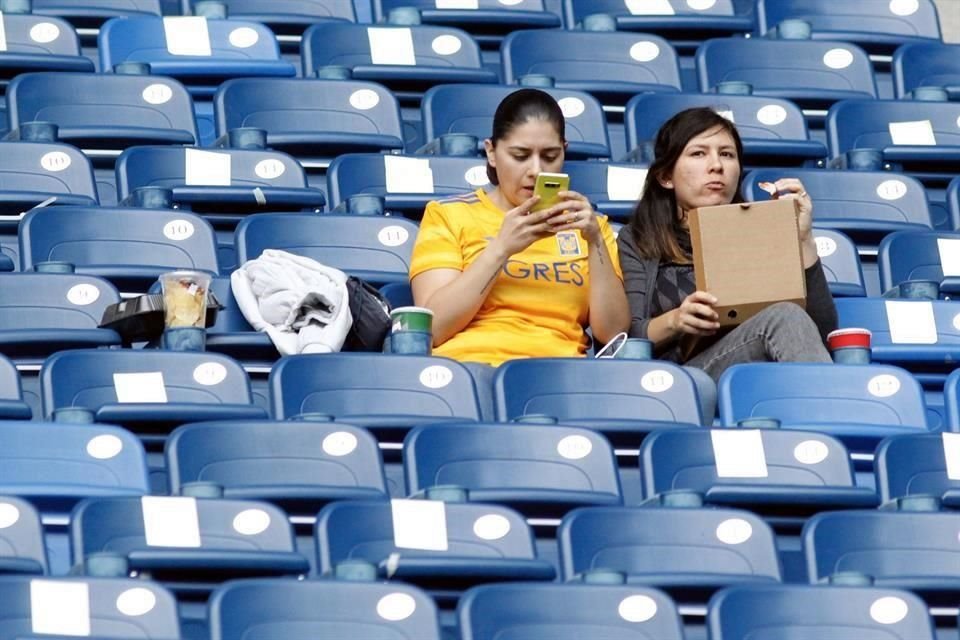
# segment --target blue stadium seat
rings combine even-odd
[[[326,175],[330,208],[347,207],[349,197],[362,194],[383,197],[385,212],[399,213],[410,219],[420,219],[428,202],[435,199],[466,192],[489,184],[485,160],[474,157],[466,158],[447,156],[435,156],[421,157],[374,154],[342,154],[331,163]],[[423,180],[412,180],[411,175],[415,170],[418,177],[423,176]],[[570,163],[566,163],[563,169],[567,171]]]
[[[857,149],[873,149],[882,151],[883,160],[894,168],[913,174],[922,180],[937,178],[945,182],[953,177],[957,160],[960,156],[960,133],[957,129],[957,121],[960,116],[960,104],[948,102],[889,100],[844,100],[833,105],[827,114],[826,129],[831,158],[838,158],[849,151]]]
[[[121,428],[100,424],[46,423],[7,421],[0,430],[0,495],[15,495],[30,502],[43,514],[67,515],[75,504],[85,498],[99,496],[144,496],[149,490],[146,459],[143,447],[134,435]]]
[[[661,94],[638,94],[627,103],[625,121],[628,149],[635,149],[641,144],[653,141],[661,125],[680,111],[694,107],[709,107],[731,119],[736,125],[742,139],[744,148],[744,163],[747,168],[762,166],[798,166],[815,165],[827,156],[827,148],[819,141],[810,139],[802,111],[794,104],[786,100],[759,96],[695,94]]]
[[[137,189],[151,187],[171,189],[173,203],[180,207],[210,215],[208,219],[215,223],[240,221],[242,213],[269,210],[297,210],[320,211],[325,207],[324,191],[309,186],[303,169],[292,156],[278,151],[250,149],[205,149],[156,146],[138,146],[125,150],[117,160],[116,167],[118,198],[123,201],[133,196]]]
[[[505,38],[501,50],[504,82],[508,84],[517,84],[525,75],[534,74],[551,76],[558,88],[588,92],[606,105],[624,105],[634,94],[650,92],[677,92],[681,89],[680,69],[677,53],[667,41],[657,35],[624,33],[532,30],[515,32]]]
[[[696,385],[688,373],[673,363],[652,360],[646,361],[623,359],[533,358],[509,361],[498,368],[494,381],[494,391],[498,421],[537,420],[547,415],[562,424],[599,430],[617,444],[637,444],[642,436],[654,429],[699,426],[703,420]]]
[[[736,365],[726,370],[719,382],[719,410],[721,425],[734,426],[741,420],[753,417],[774,417],[786,428],[818,431],[837,437],[854,453],[872,453],[876,445],[883,437],[903,433],[923,433],[928,429],[926,411],[922,390],[914,377],[905,370],[885,365],[847,365],[778,362]]]
[[[951,100],[960,100],[960,61],[958,57],[960,46],[938,43],[914,43],[902,45],[893,54],[892,71],[895,94],[898,98],[910,97],[912,91],[920,87],[931,86],[942,87],[947,91]]]
[[[0,157],[0,215],[0,225],[5,230],[16,228],[19,214],[53,197],[57,199],[51,204],[64,205],[95,206],[99,204],[92,168],[88,159],[77,148],[64,144],[53,144],[34,142],[3,142],[3,153]]]
[[[560,15],[551,11],[545,0],[516,0],[506,3],[495,0],[478,0],[472,3],[475,7],[444,8],[435,0],[373,0],[375,22],[385,21],[393,10],[404,7],[410,7],[417,10],[421,21],[428,24],[439,24],[458,27],[472,33],[483,45],[497,45],[502,35],[520,29],[551,29],[562,26]]]
[[[885,503],[899,498],[911,496],[933,496],[939,498],[944,506],[952,508],[960,507],[960,481],[954,469],[957,458],[955,443],[958,436],[953,433],[892,436],[886,439],[878,446],[876,454],[876,469],[877,485],[881,500]]]
[[[934,0],[916,0],[879,3],[875,0],[850,0],[840,5],[832,0],[757,0],[757,22],[760,33],[765,34],[787,19],[803,20],[811,23],[813,39],[839,40],[859,44],[872,53],[890,53],[901,44],[914,41],[940,40],[941,34]]]
[[[242,313],[233,295],[230,277],[212,277],[210,289],[222,306],[218,312],[215,324],[207,329],[206,350],[228,355],[244,363],[256,362],[267,364],[274,362],[280,355],[268,335],[254,330]]]
[[[643,584],[663,588],[680,602],[705,601],[708,594],[722,587],[743,582],[780,582],[781,572],[773,532],[765,522],[750,512],[725,508],[591,507],[576,510],[565,517],[558,531],[562,579],[582,579],[586,573],[603,570],[622,573],[629,584]]]
[[[94,413],[98,421],[119,424],[143,432],[144,441],[162,441],[164,431],[188,422],[234,419],[261,419],[266,417],[264,410],[252,404],[249,382],[246,374],[237,361],[215,353],[132,350],[87,350],[61,351],[44,361],[40,375],[44,414],[49,419],[57,409],[68,407],[85,408]]]
[[[800,179],[814,202],[814,221],[817,226],[842,231],[864,248],[875,248],[886,234],[896,231],[906,230],[920,231],[933,229],[933,222],[923,185],[912,177],[880,171],[870,171],[776,170],[766,169],[751,172],[744,177],[742,190],[747,201],[768,201],[771,195],[758,185],[762,182],[773,182],[780,178],[793,177]]]
[[[42,72],[22,74],[13,80],[7,90],[8,116],[11,133],[24,123],[38,120],[52,122],[59,127],[59,139],[81,148],[113,151],[139,144],[195,144],[198,134],[191,98],[182,84],[172,78],[145,76],[83,73]],[[103,117],[108,109],[109,118]]]
[[[798,638],[885,638],[891,640],[933,640],[936,636],[925,604],[910,592],[891,589],[837,586],[778,585],[774,586],[744,585],[725,589],[710,601],[707,617],[710,640],[742,640],[773,631],[783,637]]]
[[[587,197],[599,213],[605,214],[620,222],[627,222],[637,202],[642,194],[647,170],[645,166],[634,164],[602,163],[583,161],[566,161],[562,170],[570,176],[571,188]]]
[[[483,67],[479,46],[468,33],[452,27],[426,26],[363,25],[331,21],[312,26],[304,34],[301,46],[302,58],[302,72],[305,77],[313,77],[318,68],[335,65],[349,67],[353,79],[377,82],[386,86],[402,101],[418,103],[423,91],[436,84],[459,83],[498,83],[498,74]]]
[[[358,19],[353,2],[341,0],[220,0],[227,8],[229,17],[265,23],[278,35],[300,35],[309,25],[322,21],[333,20],[354,22]],[[180,0],[183,15],[193,15],[193,6],[198,0]]]
[[[662,640],[682,640],[684,636],[682,625],[675,604],[663,593],[653,589],[630,586],[521,584],[513,585],[504,584],[475,587],[465,594],[458,606],[459,629],[463,640],[496,640],[500,638],[550,638],[554,640],[573,640],[579,638],[618,638],[633,640],[648,638]]]
[[[946,192],[946,202],[949,218],[949,229],[960,229],[960,177],[952,179],[948,185]]]
[[[612,447],[602,436],[588,429],[554,425],[509,425],[489,423],[476,425],[463,424],[453,425],[445,424],[423,425],[410,432],[404,442],[404,467],[408,493],[413,496],[434,487],[452,485],[466,489],[470,501],[507,504],[535,517],[557,517],[577,506],[622,504],[622,495]]]
[[[497,107],[504,97],[517,90],[516,86],[454,85],[445,85],[432,88],[425,93],[422,104],[424,138],[429,143],[446,134],[456,133],[474,136],[480,142],[491,135],[493,116]],[[550,88],[545,90],[557,99],[565,116],[565,132],[568,145],[566,152],[567,159],[610,158],[611,151],[604,113],[601,104],[589,94],[577,91]]]
[[[845,297],[862,297],[868,295],[862,267],[857,247],[849,237],[836,231],[814,227],[814,234],[822,267],[830,290],[834,298]]]
[[[3,527],[0,531],[0,574],[22,574],[43,575],[48,573],[47,553],[43,536],[43,530],[39,514],[31,504],[19,498],[6,496],[0,498],[0,513],[3,519]]]
[[[295,213],[291,214],[256,214],[249,216],[238,225],[235,238],[238,264],[257,258],[266,249],[276,249],[307,257],[375,284],[408,281],[410,255],[418,229],[416,223],[396,217],[340,215],[315,215]]]
[[[3,621],[0,640],[62,640],[80,636],[95,640],[175,640],[181,637],[176,601],[170,592],[154,582],[123,577],[118,579],[98,578],[58,577],[52,579],[5,576],[0,579],[0,617]]]
[[[210,224],[195,214],[180,211],[162,210],[65,207],[48,207],[33,210],[24,217],[20,226],[20,249],[21,271],[30,271],[40,262],[57,261],[72,263],[79,274],[96,275],[110,280],[122,291],[132,290],[144,291],[157,280],[160,274],[177,269],[194,269],[215,273],[219,270],[213,230]]]
[[[56,16],[64,18],[79,28],[95,28],[108,19],[115,17],[146,15],[161,15],[161,9],[160,0],[31,0],[33,14]]]
[[[0,59],[0,85],[19,74],[32,71],[60,71],[91,72],[95,70],[91,60],[81,55],[79,40],[72,26],[64,20],[56,18],[25,14],[4,13],[3,24],[5,39],[4,55]]]
[[[379,435],[382,431],[402,433],[416,425],[431,422],[477,422],[481,416],[475,383],[469,371],[462,364],[445,358],[421,356],[395,356],[361,353],[325,354],[322,359],[304,355],[282,357],[271,370],[269,382],[272,414],[275,419],[284,420],[312,414],[332,416],[335,420],[369,428]]]
[[[30,420],[32,416],[32,409],[24,402],[19,374],[14,364],[5,356],[0,353],[0,420]]]
[[[856,486],[846,447],[832,437],[812,432],[772,429],[753,430],[703,429],[659,430],[647,437],[641,446],[640,463],[644,498],[651,499],[675,490],[695,491],[703,495],[707,503],[748,509],[762,514],[774,514],[779,517],[802,518],[818,511],[842,508],[868,508],[878,505],[878,497],[874,491]],[[743,441],[759,442],[762,465],[755,458],[745,464],[735,456],[747,446]]]
[[[746,82],[751,85],[753,95],[767,96],[791,100],[802,108],[825,109],[835,101],[852,98],[878,98],[877,88],[870,59],[864,50],[849,43],[833,41],[777,40],[757,38],[723,38],[707,40],[697,51],[696,62],[700,90],[704,92],[716,91],[718,83],[734,81]]]
[[[266,638],[289,637],[293,633],[308,637],[405,638],[420,640],[441,640],[435,604],[425,593],[411,586],[391,583],[362,583],[339,581],[244,580],[229,583],[217,590],[210,598],[210,640],[235,640],[256,633]]]
[[[171,495],[189,495],[190,483],[218,484],[226,498],[273,501],[292,515],[314,515],[321,506],[333,500],[362,499],[385,499],[387,495],[383,469],[376,441],[363,430],[349,425],[296,422],[278,422],[224,421],[189,424],[177,428],[169,437],[165,451]]]
[[[957,532],[960,527],[960,513],[946,512],[851,510],[819,514],[808,522],[803,533],[804,551],[807,559],[808,575],[810,583],[823,582],[834,574],[853,572],[872,577],[875,584],[887,587],[908,589],[934,602],[938,596],[951,602],[960,589],[960,578],[954,568],[957,562]]]
[[[40,359],[62,349],[121,345],[121,337],[114,330],[98,328],[106,307],[121,301],[118,292],[110,283],[96,277],[67,274],[45,273],[0,274],[0,348],[6,356],[19,360]]]
[[[912,231],[894,233],[885,238],[879,247],[878,260],[881,289],[886,291],[905,281],[914,280],[933,280],[941,283],[941,294],[960,294],[960,272],[954,271],[951,262],[951,257],[958,250],[954,247],[960,242],[960,234],[934,231],[924,232]],[[947,259],[945,270],[943,258]]]
[[[444,598],[474,585],[489,582],[553,580],[557,571],[549,561],[538,558],[531,529],[519,513],[499,505],[446,503],[434,500],[342,501],[326,505],[317,516],[315,535],[318,556],[317,573],[332,576],[338,565],[349,561],[364,560],[377,567],[381,578],[413,583]],[[437,529],[422,530],[435,524]]]
[[[312,166],[326,166],[332,158],[341,153],[401,150],[404,145],[400,112],[396,98],[380,84],[358,81],[250,78],[229,80],[221,85],[214,98],[217,135],[224,136],[231,130],[242,127],[254,127],[266,130],[268,147],[290,153],[308,168]]]
[[[99,34],[98,48],[101,68],[107,73],[120,63],[132,62],[149,64],[151,74],[173,77],[183,82],[194,96],[212,96],[221,82],[234,77],[294,77],[298,69],[291,63],[281,59],[279,47],[273,33],[260,23],[235,20],[209,20],[199,17],[176,17],[140,16],[110,19],[102,27]],[[174,35],[179,31],[184,33],[183,42]]]
[[[84,501],[73,511],[70,532],[71,552],[75,562],[87,573],[101,573],[100,558],[113,560],[117,555],[125,557],[128,571],[145,572],[178,593],[207,593],[222,581],[238,577],[281,576],[297,576],[309,573],[308,559],[296,551],[293,529],[284,512],[271,504],[247,500],[146,496],[142,498],[95,498]]]
[[[946,407],[947,421],[947,430],[955,432],[960,432],[960,377],[955,368],[954,372],[949,375],[944,383],[944,398]]]
[[[753,16],[737,12],[735,0],[719,0],[715,2],[693,3],[682,0],[668,0],[664,3],[646,5],[642,3],[627,3],[622,0],[564,0],[564,7],[568,28],[581,27],[584,19],[591,15],[601,13],[614,17],[618,31],[646,31],[661,34],[684,49],[692,49],[704,39],[718,36],[748,33],[754,29]],[[668,3],[671,10],[665,9]]]

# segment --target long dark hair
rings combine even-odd
[[[683,263],[690,261],[690,256],[680,246],[678,238],[686,232],[677,216],[677,204],[674,190],[661,185],[660,180],[671,174],[684,149],[692,138],[718,126],[730,134],[736,146],[741,181],[743,176],[742,156],[743,152],[742,141],[734,124],[710,108],[698,107],[679,112],[661,126],[657,134],[654,147],[654,160],[648,171],[641,198],[635,206],[630,222],[630,227],[640,256],[645,259],[663,259]],[[738,183],[733,202],[741,201]]]
[[[508,136],[514,128],[530,120],[538,119],[549,122],[555,129],[560,139],[561,143],[565,142],[565,121],[562,111],[557,102],[550,94],[537,89],[526,88],[511,93],[502,100],[498,106],[494,115],[491,141],[494,146],[501,140]],[[499,181],[494,167],[487,162],[487,176],[492,184],[498,185]]]

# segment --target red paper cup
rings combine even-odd
[[[836,330],[828,334],[827,339],[829,349],[832,351],[843,348],[856,347],[870,349],[872,335],[869,330],[862,328],[846,328]]]

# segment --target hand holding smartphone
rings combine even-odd
[[[534,190],[534,195],[540,196],[540,200],[532,207],[531,211],[535,212],[544,210],[556,204],[560,199],[558,193],[569,190],[570,179],[568,174],[560,173],[540,173],[537,177]]]

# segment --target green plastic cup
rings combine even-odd
[[[432,328],[433,312],[426,308],[410,306],[394,308],[391,312],[391,322],[392,332],[409,331],[432,333]]]

